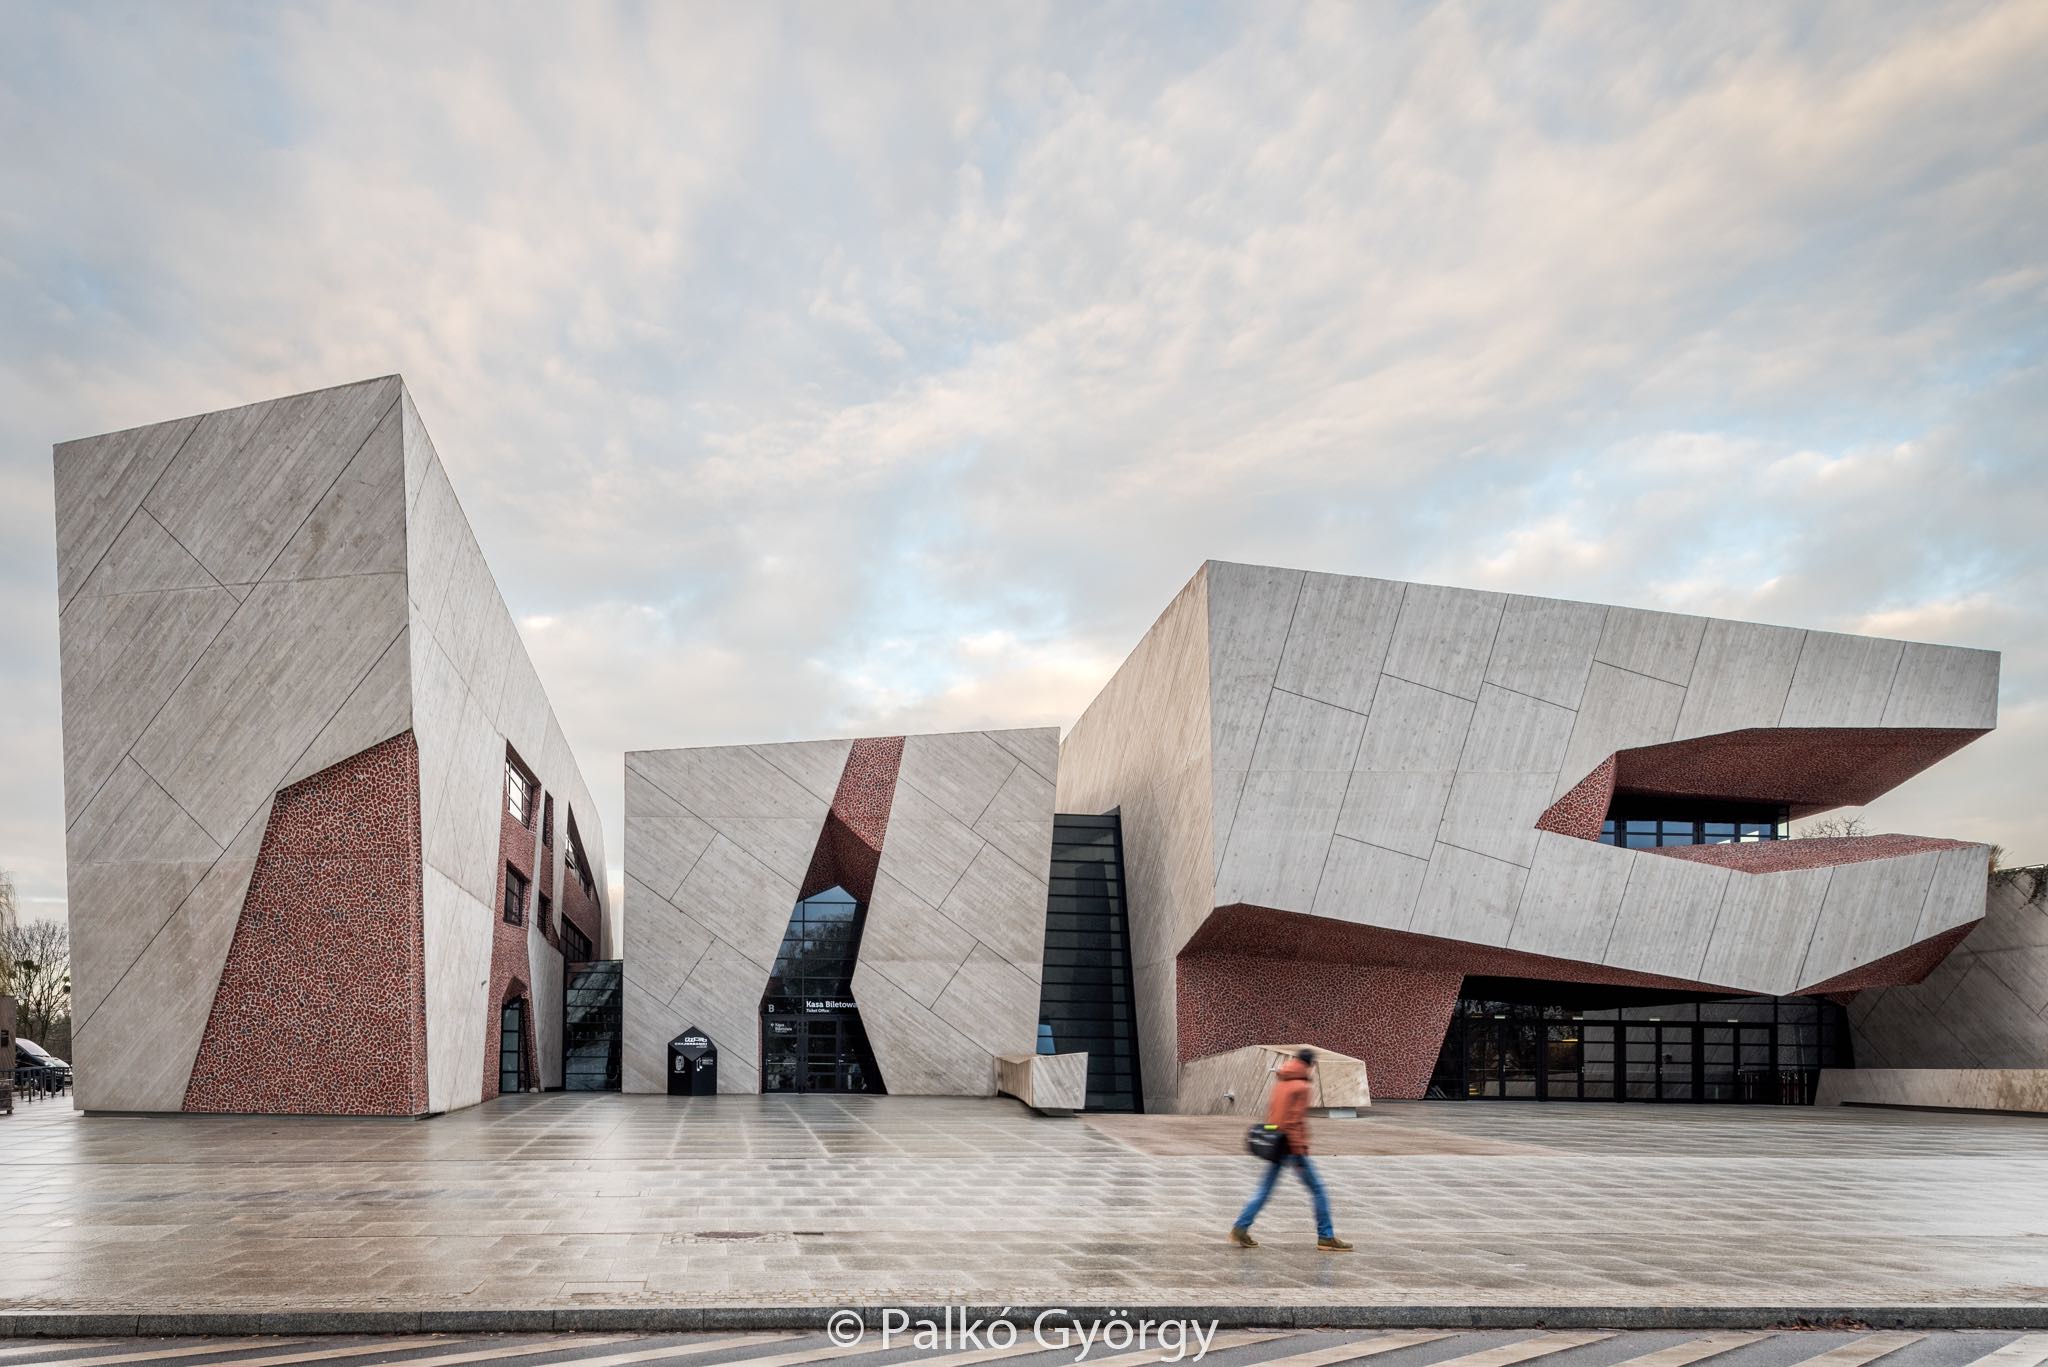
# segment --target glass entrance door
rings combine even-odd
[[[858,1017],[834,1014],[800,1016],[771,1016],[763,1018],[763,1091],[768,1092],[859,1092],[869,1090],[861,1055]]]
[[[1548,1040],[1545,1027],[1536,1021],[1501,1019],[1472,1022],[1467,1035],[1467,1079],[1473,1096],[1535,1099],[1541,1095],[1544,1055]]]
[[[1493,980],[1524,995],[1491,992],[1462,997],[1447,1029],[1430,1084],[1431,1097],[1741,1104],[1812,1104],[1822,1069],[1849,1064],[1846,1015],[1838,1004],[1813,998],[1740,998],[1608,1004],[1528,1000],[1541,992],[1589,993],[1605,989],[1519,980]]]

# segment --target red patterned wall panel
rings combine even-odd
[[[1591,841],[1598,841],[1614,793],[1617,757],[1611,755],[1548,809],[1536,822],[1537,829]]]
[[[1864,836],[1795,839],[1704,845],[1663,847],[1641,852],[1729,867],[1748,874],[1837,866],[1964,846],[1967,842],[1938,838],[1891,834]]]
[[[1842,806],[1864,805],[1986,732],[1944,728],[1774,728],[1736,731],[1620,751],[1607,759],[1539,818],[1537,828],[1596,840],[1610,799],[1617,792],[1731,801],[1785,803],[1794,818]]]
[[[187,1112],[419,1115],[427,1110],[427,1093],[418,754],[410,731],[313,775],[277,794],[184,1101]]]
[[[1308,1043],[1363,1059],[1373,1094],[1393,1099],[1423,1097],[1457,1000],[1463,974],[1457,971],[1334,963],[1329,961],[1196,955],[1179,960],[1176,1009],[1182,1062],[1249,1045]]]
[[[800,897],[809,897],[837,885],[863,903],[870,901],[906,738],[898,736],[854,740],[815,852],[800,891]]]
[[[1981,919],[1955,927],[1893,953],[1801,990],[1803,995],[1824,995],[1846,1002],[1857,991],[1872,987],[1909,985],[1921,982],[1958,945],[1981,923]]]

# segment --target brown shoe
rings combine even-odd
[[[1353,1251],[1354,1244],[1334,1236],[1326,1238],[1318,1238],[1317,1247],[1320,1251],[1339,1252]]]
[[[1255,1248],[1259,1246],[1256,1240],[1251,1236],[1247,1227],[1243,1226],[1233,1226],[1230,1232],[1230,1242],[1237,1247],[1248,1248]]]

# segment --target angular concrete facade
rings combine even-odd
[[[1058,751],[1057,730],[1037,729],[631,752],[625,758],[626,923],[625,1084],[628,1091],[665,1091],[668,1042],[692,1027],[709,1035],[720,1052],[719,1091],[754,1092],[762,1089],[763,1002],[796,903],[832,887],[845,887],[865,911],[850,987],[883,1087],[895,1094],[992,1095],[999,1057],[1034,1051]]]
[[[577,828],[585,875],[564,874],[571,841],[533,834],[531,889],[597,943],[610,944],[598,811],[402,380],[394,376],[58,445],[55,455],[67,825],[79,1105],[100,1111],[239,1110],[419,1114],[470,1105],[487,1093],[486,1046],[502,1003],[487,1000],[506,884],[503,823],[508,755],[539,781],[534,797]],[[559,1000],[561,934],[527,914],[517,985],[530,999]],[[536,1082],[560,1077],[559,1012],[552,1039],[540,1043]]]
[[[1944,1070],[1960,1075],[1972,1070],[2048,1071],[2048,868],[2003,871],[1993,882],[1984,920],[1919,983],[1883,986],[1858,994],[1848,1009],[1859,1069]],[[1933,1098],[1915,1104],[1960,1104]],[[2048,1104],[2017,1108],[2048,1110]]]
[[[1366,1059],[1377,1095],[1420,1096],[1464,978],[1481,975],[1771,996],[1851,991],[1918,979],[1984,915],[1987,847],[1904,836],[1637,849],[1602,843],[1602,823],[1618,794],[1680,802],[1763,802],[1795,817],[1870,800],[1995,726],[1998,659],[1994,653],[1478,591],[1213,562],[1187,584],[1064,740],[1059,775],[1060,811],[1121,811],[1148,1107],[1170,1110],[1181,1064],[1242,1046],[1301,1038]]]
[[[1180,1110],[1190,1065],[1297,1042],[1360,1060],[1377,1096],[1423,1096],[1489,991],[1593,990],[1512,1004],[1601,1031],[1620,1100],[1638,1005],[1685,1000],[1695,1048],[1840,1030],[1869,1064],[1896,1069],[2036,1069],[2044,1056],[2041,900],[2004,885],[1986,920],[1986,846],[1911,836],[1778,840],[1789,820],[1871,800],[1995,727],[1999,662],[1990,652],[1469,590],[1211,561],[1188,582],[1066,736],[1045,728],[629,752],[624,764],[627,919],[608,903],[598,811],[403,381],[385,378],[59,445],[54,456],[78,1099],[88,1109],[424,1115],[563,1081],[668,1091],[672,1041],[700,1030],[719,1050],[718,1088],[992,1095],[1003,1058],[1081,1073],[1089,1103]],[[624,956],[598,1009],[565,1071],[564,992],[571,962]],[[1699,1009],[1737,997],[1769,1015],[1749,1036]]]

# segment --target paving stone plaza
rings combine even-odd
[[[2048,1306],[2048,1122],[2037,1118],[1835,1108],[1542,1107],[1386,1103],[1353,1120],[1318,1122],[1314,1142],[1352,1255],[1318,1254],[1303,1194],[1282,1187],[1257,1227],[1261,1249],[1233,1250],[1223,1236],[1257,1173],[1228,1116],[1038,1117],[1010,1101],[852,1096],[657,1098],[597,1094],[506,1098],[427,1122],[306,1118],[80,1116],[56,1105],[27,1108],[9,1121],[9,1215],[0,1228],[0,1311],[207,1312],[932,1304],[1109,1306],[1422,1307]]]

